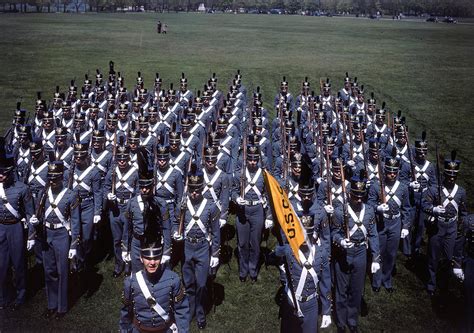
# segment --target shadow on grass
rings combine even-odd
[[[79,273],[74,273],[70,275],[68,288],[69,290],[68,294],[69,296],[69,309],[73,308],[74,306],[79,300],[83,296],[87,299],[92,298],[99,289],[104,279],[103,275],[98,273],[98,269],[96,267],[92,267]]]
[[[207,282],[208,298],[206,303],[205,310],[206,314],[209,314],[211,311],[216,312],[216,307],[221,305],[225,299],[225,286],[215,281],[215,276],[209,277]]]

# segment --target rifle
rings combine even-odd
[[[341,164],[341,179],[342,185],[343,207],[343,220],[346,238],[348,239],[350,238],[349,221],[348,205],[346,197],[346,193],[345,179],[344,168]]]
[[[74,156],[73,155],[69,172],[68,183],[68,188],[72,190],[73,190],[74,177],[75,169],[76,165]],[[80,141],[80,134],[78,133],[74,133],[76,137],[76,143],[79,143]]]
[[[378,157],[377,162],[377,166],[379,178],[380,188],[380,195],[381,201],[382,203],[386,203],[386,199],[384,182],[381,163],[380,152],[380,142],[377,142],[377,149],[379,153],[377,155]]]
[[[334,99],[334,109],[336,121],[336,137],[340,136],[339,135],[339,113],[340,99],[340,94],[338,91],[338,95],[337,98]]]
[[[247,145],[248,141],[247,128],[246,126],[244,129],[242,141],[242,162],[240,180],[240,196],[243,198],[245,194],[246,180],[247,182],[246,176],[245,169],[246,171],[247,155]]]
[[[49,182],[48,182],[45,187],[35,212],[35,215],[39,218],[44,215],[44,210],[48,193],[50,186]]]
[[[349,118],[349,140],[350,158],[348,159],[353,160],[353,139],[352,122],[350,115]]]
[[[285,137],[284,118],[284,114],[282,106],[282,100],[280,97],[279,101],[279,105],[278,108],[280,115],[280,140],[282,140],[281,143],[281,149],[280,153],[283,155],[285,151],[284,143]]]
[[[322,130],[323,112],[320,111],[322,110],[319,110],[318,115],[318,147],[319,153],[320,165],[321,175],[322,173],[324,168],[323,155],[323,134]],[[329,170],[326,171],[329,172]]]
[[[332,205],[332,193],[331,188],[332,190],[331,178],[329,156],[328,144],[326,144],[326,178],[327,186],[326,191],[327,189],[327,203],[328,205]]]
[[[307,119],[309,122],[309,128],[310,132],[314,134],[314,91],[312,91],[310,96],[308,98],[308,108],[307,110],[308,114]]]
[[[114,138],[114,142],[112,160],[112,166],[113,166],[111,178],[111,193],[114,194],[115,194],[116,189],[115,188],[117,175],[116,172],[117,165],[116,164],[117,142],[117,133],[115,130]]]
[[[343,137],[342,141],[344,145],[345,144],[347,143],[347,132],[346,119],[346,115],[344,111],[344,105],[342,108],[342,125]]]
[[[441,198],[442,187],[441,180],[440,161],[440,157],[438,149],[438,145],[437,142],[435,147],[436,159],[436,170],[437,184],[438,182],[437,189],[437,199],[439,206],[442,203]]]
[[[416,175],[414,163],[413,164],[412,152],[409,145],[408,127],[409,126],[405,125],[406,129],[406,134],[407,144],[408,154],[410,165],[410,170],[412,181],[416,181]]]
[[[361,132],[361,141],[362,149],[363,159],[365,174],[368,175],[367,168],[368,163],[367,160],[367,155],[365,152],[365,139],[364,128],[365,127],[361,126],[362,127]],[[363,123],[360,118],[359,120],[362,126]]]
[[[289,190],[289,182],[291,170],[290,155],[290,142],[291,132],[286,139],[286,137],[285,136],[286,148],[285,153],[282,157],[284,158],[282,165],[284,166],[284,172],[283,174],[285,182],[285,190],[288,194]]]
[[[188,174],[191,172],[193,156],[190,156],[186,170],[185,175],[185,182],[184,187],[183,194],[180,205],[180,211],[179,220],[178,235],[182,235],[184,226],[187,200],[188,192]]]

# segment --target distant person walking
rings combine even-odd
[[[157,33],[160,34],[162,33],[162,25],[161,21],[158,21],[157,26]]]
[[[168,28],[167,24],[164,24],[162,28],[162,33],[165,34],[167,33]]]

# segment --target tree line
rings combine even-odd
[[[0,10],[18,12],[77,12],[81,11],[108,12],[123,11],[124,9],[138,11],[196,11],[202,2],[208,11],[231,11],[261,13],[266,13],[278,8],[282,13],[293,14],[300,14],[304,12],[309,14],[322,13],[338,14],[342,13],[356,15],[373,15],[378,13],[393,16],[402,13],[406,15],[418,15],[425,14],[439,16],[467,17],[474,15],[474,1],[470,0],[22,0],[16,3],[9,0],[0,0]]]

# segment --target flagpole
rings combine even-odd
[[[287,258],[285,253],[284,258],[284,265],[285,273],[287,281],[287,285],[290,291],[292,299],[294,306],[295,315],[300,318],[304,316],[303,315],[299,308],[296,297],[293,284],[292,282],[293,280],[290,272]],[[276,230],[275,234],[279,245],[281,246],[285,245],[281,234],[282,230],[279,222],[274,223]],[[269,197],[269,204],[271,208],[272,212],[273,219],[275,220],[277,215],[276,215],[273,204],[272,195],[271,191],[266,190]],[[266,188],[270,190],[270,186],[268,181],[266,168],[262,170],[264,170],[264,180]]]

